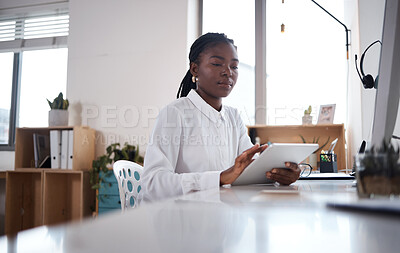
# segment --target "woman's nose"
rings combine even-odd
[[[223,68],[222,75],[232,76],[232,69],[228,66],[227,66]]]

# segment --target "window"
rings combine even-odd
[[[336,104],[335,117],[335,122],[344,123],[346,119],[346,69],[345,30],[341,25],[311,1],[287,1],[283,4],[279,1],[268,1],[266,10],[267,24],[267,53],[267,89],[266,93],[267,109],[267,124],[274,125],[290,125],[301,124],[301,118],[308,106],[312,106],[313,124],[317,122],[319,106],[325,104]],[[344,2],[320,0],[320,4],[340,20],[344,20]],[[285,24],[285,32],[281,32],[281,24]]]
[[[255,56],[254,45],[255,41],[254,8],[255,10],[254,1],[232,0],[203,0],[203,33],[212,32],[220,32],[224,33],[230,38],[234,40],[235,44],[238,48],[238,56],[240,61],[239,66],[239,75],[237,83],[229,96],[224,100],[224,104],[231,105],[238,109],[245,124],[254,124],[255,106],[255,73],[254,69],[255,63]]]
[[[12,87],[12,83],[13,63],[14,53],[0,53],[0,66],[1,70],[0,75],[0,91],[1,89],[0,96],[0,145],[8,144],[9,138],[9,130],[11,105]]]
[[[69,27],[69,17],[67,13],[60,13],[54,15],[7,18],[0,18],[0,69],[3,69],[0,73],[0,150],[14,150],[15,127],[44,127],[48,125],[48,114],[49,108],[46,98],[50,100],[54,98],[62,91],[65,95],[67,75],[67,38]]]
[[[254,58],[255,54],[266,55],[266,71],[267,75],[266,84],[266,104],[255,106],[267,109],[266,123],[272,125],[288,125],[301,124],[301,117],[310,104],[313,110],[313,123],[316,123],[320,105],[327,104],[336,104],[335,123],[344,123],[346,119],[347,102],[347,79],[348,63],[346,59],[345,40],[345,31],[341,25],[311,1],[301,0],[292,0],[280,1],[266,0],[265,16],[266,20],[266,52],[255,52],[255,35],[262,32],[255,30],[255,2],[265,0],[232,1],[224,0],[203,0],[203,33],[215,31],[225,33],[237,43],[240,62],[249,67],[240,66],[238,83],[230,96],[223,102],[239,108],[245,108],[246,112],[251,115],[250,121],[243,117],[246,124],[254,124],[255,90],[254,68],[255,64]],[[340,20],[344,20],[344,1],[337,1],[319,0],[319,4],[329,11]],[[281,32],[281,24],[285,24],[285,32]]]

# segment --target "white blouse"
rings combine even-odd
[[[220,173],[234,165],[235,158],[245,150],[253,146],[247,133],[247,129],[243,123],[237,110],[228,106],[222,106],[220,113],[204,101],[195,90],[191,90],[187,96],[176,100],[161,110],[156,122],[146,153],[144,163],[144,171],[142,176],[143,198],[150,201],[185,194],[190,192],[220,187]]]

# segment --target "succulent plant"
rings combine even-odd
[[[47,99],[48,102],[51,109],[56,109],[67,110],[69,106],[69,102],[68,99],[64,99],[63,96],[62,92],[60,92],[58,96],[51,102]]]
[[[307,110],[306,108],[305,112],[304,110],[304,115],[308,114],[309,116],[311,114],[312,110],[312,108],[310,104]]]
[[[325,147],[328,143],[330,139],[330,136],[328,136],[328,138],[325,143],[321,145],[318,149],[313,152],[313,153],[317,153]],[[314,143],[319,144],[319,141],[320,137],[313,137],[313,138],[312,142],[309,143]],[[303,142],[304,143],[308,143],[305,138],[301,135],[299,135],[301,138]]]

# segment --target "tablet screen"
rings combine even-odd
[[[273,143],[252,162],[243,172],[236,180],[232,185],[262,184],[268,183],[272,182],[266,178],[265,173],[270,170],[274,168],[285,168],[285,162],[299,163],[306,159],[308,156],[318,149],[319,145],[318,144],[298,143]]]

